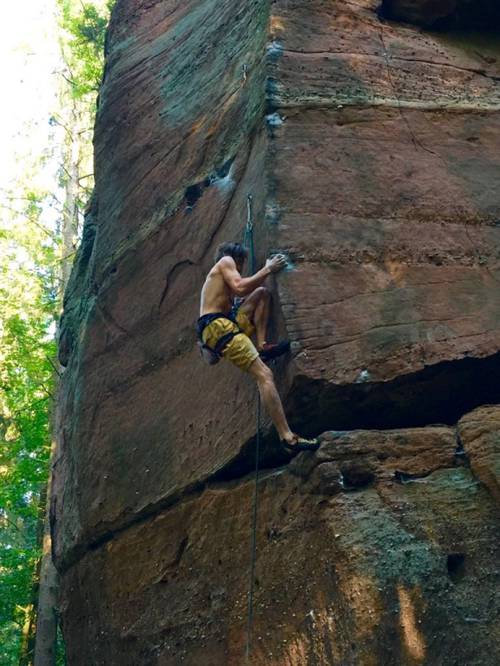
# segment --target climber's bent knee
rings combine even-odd
[[[253,291],[244,299],[243,303],[248,303],[248,301],[259,300],[263,298],[270,298],[271,294],[268,288],[264,286],[260,286]]]
[[[246,297],[243,300],[238,307],[238,312],[244,312],[252,318],[255,310],[261,301],[266,300],[270,300],[271,296],[271,293],[267,287],[262,286],[257,288],[253,291]]]

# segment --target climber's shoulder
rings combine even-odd
[[[236,264],[233,258],[229,256],[222,256],[213,267],[211,271],[212,276],[220,276],[225,279],[230,278],[237,270]]]
[[[225,255],[215,264],[214,268],[218,266],[219,270],[223,270],[227,268],[232,269],[236,268],[236,263],[233,257]]]
[[[207,276],[207,280],[221,279],[223,280],[226,274],[230,273],[236,269],[236,265],[232,257],[224,256],[213,265],[209,272]]]

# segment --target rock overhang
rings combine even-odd
[[[481,30],[489,32],[497,32],[500,28],[500,9],[496,0],[383,0],[380,10],[381,15],[390,19],[404,21],[428,28],[442,31],[455,30]]]

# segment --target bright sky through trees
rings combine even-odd
[[[26,158],[43,153],[47,146],[51,129],[49,123],[50,114],[56,105],[57,81],[55,71],[60,65],[60,55],[54,16],[56,0],[16,0],[5,4],[2,10],[2,20],[0,24],[0,60],[2,64],[2,75],[3,102],[0,108],[0,188],[6,189],[21,176]],[[54,176],[49,167],[36,177],[42,180],[36,184],[43,189],[50,189],[50,183]]]
[[[61,68],[61,61],[55,16],[57,0],[17,0],[3,7],[3,19],[0,23],[0,61],[4,64],[3,75],[4,102],[0,107],[0,204],[23,210],[23,206],[15,198],[19,183],[29,184],[34,190],[56,192],[58,188],[57,175],[58,164],[54,156],[38,169],[32,169],[33,160],[47,154],[57,133],[49,123],[50,115],[57,106],[58,82],[56,71]],[[57,212],[45,204],[41,219],[48,227],[53,228],[56,222]],[[15,248],[14,259],[18,265],[30,268],[30,260],[25,249],[20,246]],[[54,332],[54,323],[48,333],[49,338]]]

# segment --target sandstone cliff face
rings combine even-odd
[[[256,391],[250,380],[228,365],[202,366],[194,343],[200,286],[219,241],[241,238],[251,193],[259,259],[275,248],[286,252],[294,268],[274,281],[274,332],[292,339],[293,355],[275,369],[292,424],[306,433],[325,431],[320,452],[286,463],[266,422],[260,500],[253,664],[498,664],[498,476],[500,429],[498,371],[500,364],[500,201],[497,190],[500,171],[500,41],[478,20],[475,33],[423,31],[417,27],[464,16],[460,3],[438,3],[444,14],[429,20],[427,2],[263,0],[117,0],[108,36],[107,63],[96,126],[96,190],[65,301],[60,346],[64,372],[57,414],[58,453],[51,510],[54,556],[62,577],[62,612],[70,664],[242,664],[245,643]]]

